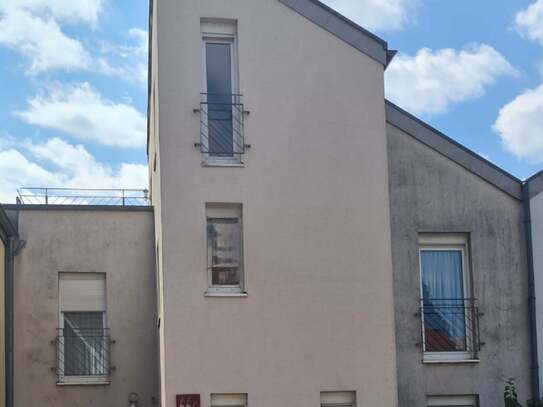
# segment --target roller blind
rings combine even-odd
[[[60,309],[62,312],[77,311],[106,311],[106,281],[105,274],[101,273],[60,273],[59,278]]]

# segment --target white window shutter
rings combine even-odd
[[[101,273],[60,273],[59,279],[60,309],[63,312],[76,311],[82,312],[89,311],[106,311],[106,281],[105,274]]]

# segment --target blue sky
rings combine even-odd
[[[109,187],[142,188],[146,186],[145,128],[146,116],[147,1],[134,0],[0,0],[0,201],[13,203],[16,187],[23,186]],[[389,47],[400,51],[386,73],[386,92],[390,99],[453,138],[520,178],[525,178],[543,168],[543,8],[543,0],[461,0],[453,1],[423,0],[325,0],[329,5],[388,41]]]

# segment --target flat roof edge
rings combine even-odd
[[[326,5],[317,0],[278,0],[283,4],[314,23],[337,37],[386,67],[390,61],[390,56],[388,53],[388,46],[387,42],[357,24]]]
[[[87,211],[120,212],[154,212],[154,206],[123,206],[101,205],[43,205],[37,204],[33,205],[29,204],[4,204],[3,207],[7,210],[12,210],[23,211],[27,210],[44,211]]]
[[[388,123],[396,127],[474,174],[516,199],[522,200],[522,181],[444,134],[387,100],[386,101],[386,119]]]

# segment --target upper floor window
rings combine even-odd
[[[109,347],[110,343],[106,325],[106,285],[105,274],[95,273],[59,273],[59,333],[57,337],[57,370],[59,383],[87,383],[91,384],[107,382],[109,378]]]
[[[208,293],[244,293],[243,268],[243,262],[242,211],[241,205],[237,204],[206,204],[207,231],[208,261]]]
[[[420,234],[419,239],[419,250],[421,285],[422,296],[421,301],[422,313],[424,357],[425,361],[462,360],[475,359],[478,348],[477,337],[478,326],[477,322],[478,314],[475,300],[471,293],[471,279],[468,258],[469,254],[467,236],[462,234]]]
[[[340,392],[321,392],[321,407],[356,407],[356,393],[353,391],[342,391]]]
[[[239,91],[237,45],[237,25],[235,21],[215,19],[202,19],[201,26],[203,44],[202,51],[203,64],[201,114],[201,148],[210,162],[239,162],[245,147],[243,139],[243,108]]]

